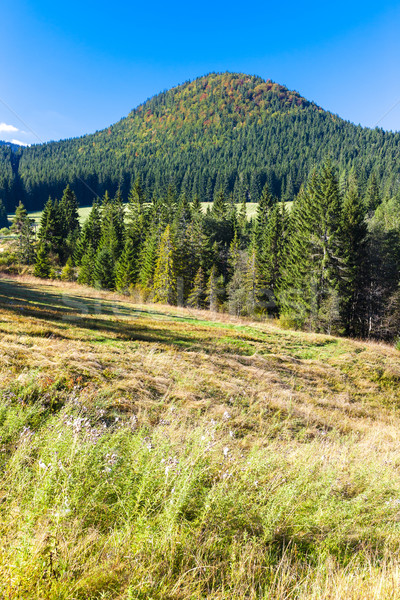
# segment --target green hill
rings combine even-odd
[[[119,185],[125,198],[133,179],[140,173],[149,194],[172,183],[179,190],[183,189],[191,196],[197,193],[202,201],[210,201],[221,186],[233,194],[238,202],[244,197],[257,202],[263,185],[268,181],[271,191],[285,200],[291,200],[314,165],[329,155],[342,171],[357,168],[362,184],[374,168],[386,191],[392,192],[395,188],[400,166],[399,155],[400,134],[362,128],[339,118],[283,86],[255,76],[232,73],[212,73],[159,94],[143,103],[114,125],[90,135],[21,149],[14,153],[8,148],[0,148],[0,169],[1,195],[10,213],[20,197],[31,210],[41,208],[49,195],[60,196],[67,182],[71,183],[82,204],[90,204],[95,194],[102,195],[107,188],[113,194]]]

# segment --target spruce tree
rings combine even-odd
[[[113,290],[115,286],[115,267],[114,256],[111,249],[107,245],[99,248],[95,256],[93,278],[94,282],[97,287],[106,289]]]
[[[155,302],[159,302],[167,304],[172,304],[176,302],[177,286],[177,282],[174,264],[174,247],[170,227],[168,224],[161,238],[160,243],[154,276],[153,293],[153,298]]]
[[[227,205],[225,195],[223,189],[220,189],[216,195],[211,211],[211,215],[218,219],[222,220],[226,219],[227,215]]]
[[[340,239],[342,260],[340,278],[340,315],[344,334],[352,336],[360,336],[363,332],[363,318],[365,314],[364,306],[364,292],[365,272],[364,265],[366,254],[366,244],[367,226],[365,221],[366,209],[358,192],[357,186],[353,183],[349,188],[343,203],[340,225]]]
[[[367,210],[372,213],[377,209],[380,204],[382,199],[377,179],[375,172],[372,172],[371,176],[370,176],[367,189],[365,202]]]
[[[34,236],[33,227],[34,221],[30,219],[24,205],[20,202],[16,209],[10,230],[17,235],[17,245],[16,250],[19,263],[30,265],[34,260],[35,255],[34,250]]]
[[[82,228],[81,234],[77,243],[74,255],[74,261],[77,265],[81,265],[82,258],[85,254],[89,246],[96,252],[99,246],[102,234],[101,223],[102,220],[101,215],[99,201],[94,200],[91,211]]]
[[[48,250],[49,256],[61,261],[63,260],[63,238],[61,217],[58,203],[50,198],[45,205],[42,213],[38,235],[39,240],[45,243]]]
[[[80,229],[78,207],[77,199],[75,193],[70,188],[68,184],[63,193],[62,199],[59,204],[59,208],[62,230],[63,236],[66,238],[72,235],[76,235]]]
[[[200,199],[198,195],[196,194],[193,200],[191,207],[191,212],[194,219],[202,215],[202,211]]]
[[[34,276],[42,278],[49,278],[51,270],[51,264],[49,259],[48,248],[47,249],[46,244],[43,240],[39,246],[36,258],[34,270]]]
[[[259,279],[258,275],[257,266],[256,250],[253,246],[249,251],[245,268],[245,281],[246,303],[246,312],[249,316],[255,313],[259,303],[260,293]]]
[[[99,246],[101,248],[107,248],[111,254],[115,263],[120,256],[122,252],[124,244],[124,210],[121,193],[118,191],[116,195],[113,199],[110,198],[107,192],[105,193],[102,206],[101,240]]]
[[[229,270],[230,274],[233,275],[239,261],[240,255],[240,248],[238,236],[235,230],[234,237],[229,248],[228,262]]]
[[[258,268],[260,281],[265,288],[274,292],[279,286],[284,265],[286,240],[285,236],[286,224],[286,211],[284,203],[276,205],[271,209],[267,223],[263,232],[259,239],[260,244],[257,248]]]
[[[154,223],[153,223],[148,230],[139,255],[139,265],[138,282],[144,289],[148,290],[152,289],[154,273],[157,257],[158,235],[158,230]]]
[[[266,226],[269,212],[272,207],[274,203],[274,199],[270,193],[268,183],[266,183],[263,189],[258,205],[257,204],[256,221],[257,233],[261,235]]]
[[[74,270],[72,257],[69,257],[66,263],[61,272],[61,280],[66,281],[74,281],[75,279],[75,270]]]
[[[136,282],[138,270],[137,259],[138,261],[137,250],[131,237],[128,237],[125,243],[124,249],[120,259],[117,264],[116,269],[116,273],[115,286],[118,291],[125,291],[135,284]]]
[[[28,218],[28,214],[26,209],[21,200],[16,208],[15,214],[12,220],[12,223],[10,229],[12,232],[18,235],[20,234],[24,224]]]
[[[81,259],[81,265],[79,271],[78,277],[77,279],[78,283],[89,285],[94,285],[95,281],[95,276],[94,271],[96,254],[94,248],[89,244]]]
[[[206,294],[204,274],[202,267],[199,267],[197,272],[193,283],[193,287],[188,297],[187,304],[190,307],[199,309],[204,307]]]
[[[220,301],[224,293],[223,279],[222,276],[218,276],[217,270],[215,265],[212,265],[207,282],[206,291],[206,296],[205,301],[210,311],[217,311],[220,305]]]
[[[279,299],[283,312],[296,324],[302,327],[306,324],[312,328],[325,330],[319,316],[326,315],[327,305],[333,306],[332,298],[337,294],[340,269],[339,225],[341,212],[341,205],[337,179],[329,162],[324,164],[319,173],[314,172],[311,176],[305,193],[296,200],[291,216],[291,224],[288,234],[290,238],[290,250],[285,266],[285,274],[280,287]],[[325,316],[321,319],[326,322]]]

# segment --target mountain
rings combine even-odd
[[[10,211],[21,196],[28,208],[41,208],[49,195],[59,197],[67,182],[75,189],[81,204],[90,203],[95,195],[102,195],[107,188],[113,194],[119,185],[125,198],[133,179],[140,173],[149,194],[173,184],[179,193],[183,188],[190,197],[197,193],[202,200],[212,200],[215,192],[222,187],[239,201],[245,194],[249,200],[256,201],[266,181],[272,192],[286,199],[293,198],[315,164],[329,156],[342,172],[356,168],[363,186],[373,169],[388,193],[396,189],[400,166],[400,134],[357,126],[323,109],[283,86],[255,76],[233,73],[212,73],[159,94],[143,103],[114,125],[90,135],[18,149],[16,153],[7,148],[0,148],[0,194]]]

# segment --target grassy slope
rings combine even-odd
[[[0,280],[0,539],[0,597],[32,599],[111,598],[131,599],[330,598],[397,598],[400,579],[398,556],[400,537],[400,456],[399,445],[400,365],[397,351],[387,346],[277,329],[273,324],[251,322],[205,312],[158,306],[136,306],[117,296],[74,285],[40,283],[35,279]]]

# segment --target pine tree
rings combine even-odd
[[[49,258],[48,250],[46,246],[45,242],[42,241],[39,246],[36,258],[34,270],[34,276],[42,278],[50,278],[51,264]]]
[[[240,256],[240,249],[238,236],[235,230],[234,237],[229,248],[228,264],[230,273],[232,276],[238,264]]]
[[[74,192],[70,188],[68,184],[65,189],[61,200],[58,205],[59,218],[61,238],[61,244],[59,256],[61,261],[65,262],[68,257],[72,257],[76,249],[79,237],[80,229],[77,198]]]
[[[80,229],[78,207],[77,199],[75,193],[70,188],[68,184],[63,193],[63,195],[59,205],[60,216],[63,236],[66,238],[77,233]]]
[[[270,193],[268,183],[266,183],[264,187],[257,207],[256,220],[257,234],[261,235],[266,226],[268,219],[268,214],[274,203],[274,199]]]
[[[264,287],[274,292],[279,287],[285,258],[285,244],[286,212],[284,204],[276,204],[271,210],[266,227],[261,238],[261,247],[258,252],[259,262],[259,269],[260,279]]]
[[[367,190],[365,203],[366,203],[367,210],[371,213],[375,211],[380,204],[382,199],[377,179],[375,172],[372,172],[371,176],[370,176],[368,185]]]
[[[34,221],[30,219],[24,205],[20,202],[16,209],[16,212],[12,222],[11,228],[10,228],[13,233],[17,234],[17,245],[16,250],[19,263],[30,265],[34,260],[35,256],[34,247],[34,239],[33,227]]]
[[[198,195],[196,194],[193,200],[191,207],[191,212],[193,216],[194,219],[198,217],[202,216],[202,211],[200,199]]]
[[[279,297],[283,310],[295,323],[301,326],[307,323],[310,327],[324,330],[319,315],[325,314],[327,303],[333,306],[332,298],[336,293],[338,285],[340,265],[339,226],[341,207],[337,180],[329,161],[322,168],[318,174],[314,172],[309,181],[305,194],[298,198],[291,215],[290,240],[290,252],[286,264],[284,281],[282,282]]]
[[[20,234],[24,224],[28,218],[28,214],[26,209],[20,200],[20,202],[16,208],[15,214],[12,220],[12,224],[10,230],[18,235]]]
[[[90,243],[86,250],[81,259],[81,265],[79,271],[78,277],[77,279],[78,283],[89,285],[94,285],[95,281],[94,268],[95,270],[95,260],[96,256],[94,248],[93,248]]]
[[[227,205],[225,195],[223,189],[220,189],[215,198],[211,211],[212,214],[215,218],[223,220],[226,219],[227,213]]]
[[[158,235],[158,231],[154,223],[152,224],[148,231],[140,252],[139,261],[138,283],[145,289],[150,290],[153,285],[153,280],[157,257]]]
[[[204,273],[202,267],[199,267],[194,280],[193,287],[188,297],[187,303],[190,307],[199,309],[204,307],[205,301],[206,292],[205,287]]]
[[[125,291],[127,290],[136,283],[138,268],[137,261],[138,259],[137,254],[137,250],[131,237],[126,239],[124,250],[117,264],[116,269],[116,279],[115,281],[116,289],[120,291]]]
[[[73,265],[72,257],[69,257],[66,263],[61,272],[61,280],[66,281],[74,281],[75,279],[75,273]]]
[[[237,224],[240,231],[242,237],[245,237],[247,230],[248,225],[247,212],[247,205],[245,197],[243,197],[242,203],[241,203],[238,215],[237,216]]]
[[[115,286],[115,265],[114,256],[111,249],[107,246],[103,246],[98,249],[95,257],[93,279],[96,286],[102,288],[113,290]]]
[[[99,246],[102,234],[101,223],[102,221],[99,202],[94,200],[91,210],[87,219],[86,219],[82,229],[81,234],[77,243],[74,255],[74,260],[77,265],[81,265],[82,258],[85,254],[89,246],[96,252]]]
[[[174,247],[171,232],[168,224],[161,238],[160,244],[154,277],[153,291],[154,297],[154,301],[169,304],[176,303],[177,283],[174,265]]]
[[[48,251],[49,255],[62,262],[63,258],[63,243],[61,217],[58,203],[49,198],[42,212],[38,237],[40,241],[45,243]]]
[[[112,257],[114,262],[116,262],[120,256],[122,252],[124,244],[124,235],[125,231],[124,220],[124,208],[120,191],[118,190],[116,195],[112,200],[109,196],[107,192],[105,193],[102,206],[102,217],[101,230],[102,234],[99,246],[102,249],[107,248]]]
[[[364,267],[366,244],[367,226],[365,220],[366,210],[354,182],[349,188],[344,200],[341,216],[340,227],[340,238],[342,261],[340,283],[340,316],[345,335],[353,336],[362,335],[363,331],[363,320],[365,316],[364,301],[364,284],[365,278]]]
[[[217,311],[220,305],[220,300],[224,293],[223,280],[222,276],[218,276],[216,266],[212,265],[207,283],[206,290],[206,296],[205,301],[208,306],[210,311]]]
[[[255,313],[259,303],[260,291],[259,281],[257,269],[256,249],[253,247],[249,251],[245,269],[245,281],[246,303],[246,312],[249,316]]]
[[[227,286],[228,307],[230,313],[237,316],[247,314],[248,302],[248,298],[246,286],[246,271],[247,253],[242,251],[237,254],[233,263],[234,266],[232,275]]]

